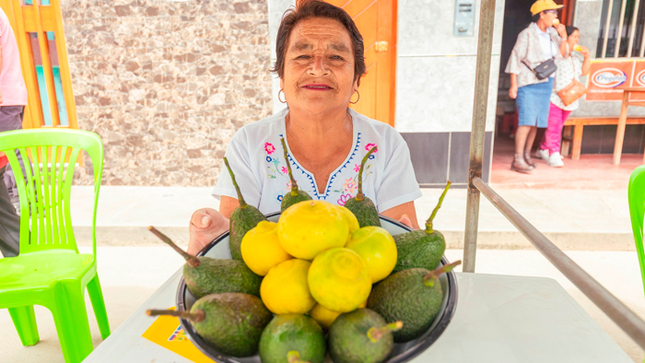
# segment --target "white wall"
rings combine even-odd
[[[455,1],[423,0],[400,0],[398,4],[398,46],[396,98],[396,129],[401,132],[432,132],[471,131],[474,96],[480,1],[476,1],[475,12],[476,16],[474,37],[453,37],[453,29]],[[494,130],[497,89],[504,9],[504,0],[497,0],[489,88],[489,100],[486,131]]]

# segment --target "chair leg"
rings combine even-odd
[[[39,335],[36,322],[33,305],[26,306],[8,309],[23,346],[31,346],[37,344],[39,340]]]
[[[73,363],[80,362],[92,352],[93,348],[86,307],[84,297],[84,292],[79,281],[61,281],[54,289],[54,300],[50,309],[53,316],[63,355],[66,363]]]
[[[106,339],[110,334],[110,328],[103,296],[101,286],[99,280],[98,274],[96,274],[92,280],[87,284],[87,289],[93,308],[102,339]]]

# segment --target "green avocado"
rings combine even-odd
[[[243,260],[240,248],[243,237],[248,231],[252,229],[261,221],[266,220],[266,217],[256,208],[246,203],[236,182],[235,177],[226,157],[224,157],[225,164],[231,176],[232,181],[238,195],[239,206],[232,213],[229,222],[229,246],[232,259],[237,260]]]
[[[369,157],[377,149],[374,146],[365,156],[362,161],[360,166],[358,178],[358,192],[356,197],[348,199],[344,206],[350,210],[356,217],[359,223],[360,228],[368,226],[374,226],[381,227],[378,211],[373,201],[365,196],[362,191],[362,177],[364,166]]]
[[[322,328],[309,316],[297,314],[276,315],[273,319],[266,327],[260,339],[259,348],[259,352],[260,358],[263,363],[291,363],[296,361],[300,361],[312,363],[323,363],[325,358],[326,344]],[[296,351],[298,360],[293,359]]]
[[[262,278],[254,273],[247,267],[243,261],[224,259],[218,259],[207,257],[197,257],[200,262],[198,266],[193,267],[187,262],[183,268],[183,276],[188,289],[197,299],[209,294],[231,292],[237,292],[251,294],[260,297],[260,287]]]
[[[394,341],[398,343],[407,342],[421,336],[431,325],[440,309],[443,297],[442,287],[438,279],[439,275],[449,271],[461,262],[457,262],[442,266],[432,271],[420,268],[408,269],[391,275],[374,287],[367,303],[367,307],[377,312],[389,323],[399,321],[403,322],[403,328],[393,333]]]
[[[283,147],[285,160],[286,166],[287,164],[288,173],[291,183],[291,191],[283,196],[281,203],[281,213],[291,206],[300,202],[313,199],[308,193],[299,189],[296,181],[293,176],[291,167],[288,158],[286,143],[283,137],[281,141]]]
[[[181,249],[168,237],[150,225],[149,230],[167,244],[174,249],[184,257],[186,262],[183,268],[183,276],[187,287],[192,294],[198,299],[206,295],[215,293],[236,292],[246,293],[260,297],[260,289],[262,278],[254,273],[247,267],[243,261],[224,259],[217,259],[203,256],[199,257],[192,256]]]
[[[264,305],[259,297],[242,293],[223,293],[207,295],[199,299],[194,303],[189,312],[183,311],[179,312],[171,310],[149,310],[147,315],[173,315],[189,320],[198,334],[211,346],[224,354],[236,357],[247,357],[257,353],[260,337],[265,327],[272,320],[272,314]]]
[[[392,331],[400,329],[402,325],[400,321],[389,324],[375,311],[368,309],[357,309],[351,312],[342,314],[331,324],[328,334],[329,352],[334,363],[380,363],[387,359],[393,348],[393,336]]]
[[[412,268],[423,268],[431,270],[436,268],[441,260],[446,248],[446,243],[443,234],[433,229],[433,220],[443,201],[452,182],[448,181],[436,207],[427,221],[425,230],[417,230],[393,236],[397,246],[397,263],[393,271],[394,273]]]

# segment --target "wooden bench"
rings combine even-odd
[[[571,149],[571,158],[574,160],[579,160],[580,156],[583,133],[584,126],[591,125],[618,125],[618,117],[573,117],[566,120],[564,124],[564,129],[562,143],[562,155],[567,155],[569,152],[569,146]],[[632,125],[645,124],[645,117],[627,117],[626,122],[627,125]]]

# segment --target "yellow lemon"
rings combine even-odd
[[[312,295],[319,304],[330,310],[343,313],[353,311],[367,299],[371,290],[372,282],[369,273],[369,268],[365,260],[355,252],[346,248],[334,248],[321,253],[312,261],[308,276],[309,287]]]
[[[351,234],[360,228],[360,226],[358,221],[354,214],[347,208],[343,206],[337,206],[343,216],[343,217],[347,223],[349,228],[349,230],[348,241],[350,237],[351,239]]]
[[[370,276],[374,284],[390,275],[396,265],[397,259],[397,249],[395,241],[388,231],[380,227],[368,226],[359,229],[353,233],[351,238],[345,247],[354,251],[364,259],[369,267]]]
[[[280,263],[292,258],[282,247],[279,242],[277,234],[277,223],[266,221],[261,221],[252,229],[247,232],[244,236],[241,243],[241,251],[242,257],[246,265],[255,273],[261,276],[265,276],[271,268]]]
[[[288,254],[296,258],[307,260],[311,260],[320,252],[336,247],[341,247],[345,245],[349,231],[348,225],[338,208],[330,203],[322,201],[303,201],[290,207],[282,213],[279,219],[277,231],[279,240],[282,246]]]
[[[332,311],[317,303],[309,313],[310,316],[323,327],[327,330],[335,320],[341,313],[339,312]]]
[[[310,311],[316,303],[309,291],[307,276],[311,263],[308,261],[297,259],[292,259],[281,263],[271,269],[262,281],[260,291],[261,298],[266,307],[272,312],[279,315],[284,314],[304,314]]]

